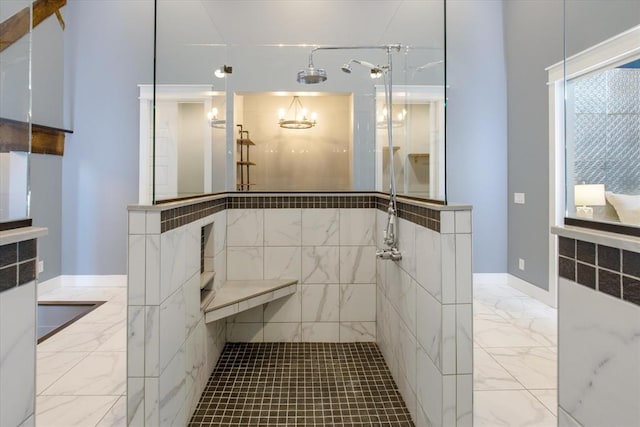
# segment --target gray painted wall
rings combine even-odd
[[[529,1],[506,1],[504,21],[508,96],[508,204],[509,208],[508,251],[508,272],[541,288],[548,289],[549,190],[548,109],[547,67],[563,59],[563,0],[550,0],[541,2]],[[525,193],[525,205],[513,204],[513,192]],[[519,257],[525,260],[525,271],[518,270]]]
[[[507,145],[506,122],[507,118],[506,99],[505,64],[503,43],[502,2],[469,0],[447,1],[447,77],[449,86],[447,108],[447,197],[449,202],[473,204],[473,250],[474,272],[481,273],[505,272],[507,255]]]
[[[591,46],[607,39],[635,26],[640,25],[640,1],[636,0],[566,0],[566,42],[567,56],[573,55]]]
[[[39,239],[39,245],[38,258],[44,262],[44,270],[38,277],[39,282],[45,281],[61,274],[61,268],[63,252],[61,244],[62,225],[62,210],[61,206],[62,194],[62,157],[49,155],[31,154],[29,176],[31,191],[31,215],[34,225],[48,228],[48,235]]]
[[[80,1],[71,0],[65,8],[65,18],[68,24],[64,34],[65,54],[65,125],[75,131],[67,140],[63,162],[62,212],[63,216],[62,237],[63,258],[62,274],[125,274],[127,246],[127,205],[137,203],[138,185],[139,106],[137,83],[152,83],[153,45],[153,2],[149,0]]]
[[[507,69],[508,93],[508,143],[509,187],[508,272],[543,289],[548,289],[549,184],[548,159],[548,103],[547,74],[545,68],[563,59],[563,5],[561,0],[539,1],[506,1],[504,11],[505,46]],[[571,55],[640,23],[640,2],[625,0],[598,0],[594,1],[568,0],[566,4],[567,34],[567,55]],[[513,203],[513,192],[525,192],[526,205],[517,205]],[[525,271],[518,270],[518,258],[525,258]]]

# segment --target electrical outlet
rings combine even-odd
[[[44,261],[42,260],[41,259],[38,263],[38,273],[42,273],[44,270]]]
[[[525,204],[525,193],[514,193],[514,203],[519,204]]]
[[[525,260],[521,258],[519,258],[518,266],[520,270],[525,270]]]

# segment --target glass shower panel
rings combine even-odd
[[[146,108],[155,115],[150,139],[149,178],[153,201],[224,191],[388,191],[382,184],[382,143],[376,108],[379,79],[372,79],[368,70],[355,64],[350,74],[342,72],[343,65],[355,59],[373,64],[387,64],[386,50],[376,48],[381,43],[401,43],[403,48],[393,53],[393,80],[398,102],[406,113],[407,126],[397,138],[406,141],[403,155],[402,193],[420,197],[444,199],[444,1],[404,2],[392,15],[371,16],[390,22],[382,35],[377,25],[362,23],[365,34],[328,32],[317,26],[319,17],[305,13],[304,17],[293,21],[283,19],[301,4],[294,2],[269,4],[269,17],[254,16],[262,6],[243,11],[241,16],[236,2],[190,2],[165,0],[157,3],[156,64],[156,108]],[[357,50],[319,50],[314,53],[315,66],[326,70],[327,80],[316,85],[301,85],[296,80],[297,72],[307,67],[310,54],[314,48],[328,46],[358,46]],[[280,115],[286,113],[294,98],[318,118],[308,129],[290,129],[280,126]],[[331,15],[333,8],[323,9],[326,2],[314,2],[308,6]],[[191,97],[169,99],[164,95],[168,93],[191,93]],[[265,25],[265,34],[258,33],[251,27]],[[388,7],[378,2],[369,2],[373,9]],[[344,19],[345,8],[335,19]],[[186,118],[185,110],[191,111],[191,121]],[[316,28],[315,32],[296,29]],[[362,14],[359,6],[353,13]],[[202,112],[201,122],[195,119]]]
[[[29,216],[29,196],[28,169],[31,140],[31,33],[30,28],[31,2],[24,0],[3,0],[0,4],[0,22],[9,22],[0,41],[0,222],[25,218]]]

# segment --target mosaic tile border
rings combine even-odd
[[[27,240],[0,246],[0,293],[15,287],[29,283],[36,279],[37,245],[37,238]]]
[[[231,196],[227,198],[229,209],[271,209],[302,208],[306,209],[321,208],[375,208],[377,195],[305,195],[284,195],[273,196],[269,195],[241,196]]]
[[[305,209],[342,208],[354,208],[358,209],[375,208],[386,212],[388,207],[389,199],[374,194],[368,195],[357,194],[353,195],[315,195],[294,194],[290,195],[249,195],[221,197],[217,199],[193,203],[189,205],[166,210],[161,212],[161,232],[165,232],[226,209],[274,209],[301,208]],[[398,217],[440,233],[440,211],[401,201],[397,201]]]
[[[175,208],[164,211],[161,212],[161,232],[163,233],[179,227],[224,210],[227,208],[227,197],[195,203],[189,205]]]
[[[398,217],[440,233],[440,211],[421,206],[411,204],[406,202],[398,201],[397,204]],[[387,213],[389,203],[388,199],[379,197],[377,201],[377,209]]]
[[[595,290],[640,306],[640,253],[630,251],[575,239],[559,236],[559,249],[558,266],[559,276]]]

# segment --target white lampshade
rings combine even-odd
[[[605,206],[605,188],[604,184],[581,184],[579,185],[575,185],[574,190],[574,199],[575,205],[584,206]]]

